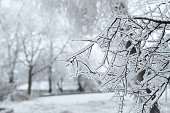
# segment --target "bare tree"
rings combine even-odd
[[[14,73],[16,66],[18,56],[19,50],[19,43],[17,38],[16,37],[17,42],[16,40],[16,46],[13,48],[15,48],[12,52],[14,53],[11,53],[12,48],[10,44],[8,42],[8,54],[9,68],[9,73],[8,71],[9,75],[9,83],[14,83]]]
[[[54,63],[58,60],[59,56],[63,53],[66,46],[68,44],[69,38],[67,40],[61,48],[57,54],[54,54],[54,50],[52,49],[54,49],[53,44],[54,44],[52,39],[50,37],[50,43],[49,58],[48,70],[48,74],[49,88],[49,93],[52,93],[52,74],[53,74],[52,70],[54,67]],[[61,81],[57,80],[60,82],[61,82],[61,83],[57,83],[57,84],[59,88],[59,90],[63,91],[62,90],[62,85],[61,85],[63,80],[63,78],[61,78]]]
[[[3,10],[0,15],[1,15],[0,22],[1,20],[1,26],[3,37],[4,39],[5,37],[6,48],[4,49],[7,49],[7,55],[6,62],[3,67],[6,69],[9,77],[9,83],[14,83],[14,77],[17,63],[18,55],[20,51],[20,39],[19,35],[20,33],[21,23],[19,19],[21,19],[21,16],[24,8],[27,4],[27,1],[23,1],[21,5],[15,15],[13,15],[13,11],[9,10],[10,11],[7,15],[5,12],[6,12],[6,9],[1,7],[2,4],[0,2],[0,6],[1,10]],[[11,19],[11,18],[13,18],[12,22]]]
[[[49,67],[44,65],[42,66],[39,65],[43,65],[39,63],[42,62],[38,60],[41,60],[40,57],[41,56],[44,49],[42,46],[42,36],[43,38],[42,34],[38,34],[34,35],[30,34],[32,35],[28,35],[26,39],[25,37],[22,41],[23,49],[23,53],[25,57],[25,59],[19,61],[28,67],[28,88],[27,92],[30,96],[31,92],[32,82],[33,76],[34,76],[38,73],[39,73],[48,68]]]
[[[170,29],[169,13],[168,13],[170,2],[162,2],[158,4],[145,15],[141,16],[120,16],[116,17],[112,23],[106,29],[103,33],[96,38],[92,40],[86,40],[90,43],[67,60],[67,61],[76,66],[78,70],[79,65],[79,64],[83,64],[86,68],[86,73],[93,75],[94,78],[98,76],[103,84],[101,86],[103,90],[112,89],[120,97],[120,101],[121,105],[119,111],[123,113],[123,105],[125,98],[127,94],[132,94],[135,98],[134,104],[136,112],[140,112],[144,113],[146,112],[155,113],[159,113],[158,101],[166,89],[170,79],[169,72],[170,74],[169,65],[170,67],[169,61],[170,49],[169,44],[170,40],[169,27]],[[93,47],[94,49],[94,45],[98,45],[102,50],[101,56],[103,56],[99,66],[94,69],[81,60],[79,56],[84,53],[92,54],[91,53]],[[104,72],[98,71],[101,69],[105,70]],[[166,8],[160,8],[164,6]],[[76,73],[80,73],[79,71]]]
[[[6,26],[2,23],[1,22],[1,27],[3,31],[5,38],[6,42],[5,40],[6,44],[7,52],[7,58],[6,62],[8,63],[4,64],[4,66],[2,66],[8,70],[7,74],[8,72],[9,78],[9,83],[14,83],[14,72],[16,68],[17,61],[19,50],[19,38],[17,33],[18,31],[18,23],[17,26],[16,30],[14,34],[10,33],[12,34],[9,33],[8,29],[7,29],[3,26]],[[14,38],[10,38],[13,37],[10,35],[14,35]]]

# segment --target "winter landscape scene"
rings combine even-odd
[[[0,0],[0,113],[170,113],[170,0]]]

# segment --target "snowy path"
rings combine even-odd
[[[26,101],[22,102],[8,103],[7,102],[3,103],[5,105],[0,104],[1,107],[6,105],[6,107],[9,107],[14,109],[15,113],[109,113],[111,112],[113,108],[113,104],[110,99],[111,98],[113,94],[111,93],[108,93],[104,94],[89,94],[71,95],[56,96],[48,97],[41,97],[34,100]]]
[[[48,97],[42,97],[32,100],[20,102],[14,102],[10,103],[6,102],[0,103],[0,107],[4,107],[2,106],[13,108],[15,112],[16,113],[117,113],[118,104],[110,100],[113,95],[113,93],[104,93],[102,94],[89,94],[71,95],[56,96]],[[162,105],[165,106],[162,113],[170,113],[170,111],[169,106],[170,108],[170,104],[168,101],[167,105]],[[125,104],[124,110],[126,111],[129,111],[129,105],[131,104],[130,99],[132,99],[133,98],[129,98]]]

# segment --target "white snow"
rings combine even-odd
[[[49,89],[49,85],[48,81],[41,81],[37,82],[33,82],[32,85],[32,90],[48,90]],[[78,88],[77,84],[75,83],[76,82],[71,79],[65,79],[63,83],[63,90],[77,90]],[[16,88],[19,90],[27,90],[28,86],[27,82],[26,84],[21,85]],[[57,85],[56,86],[57,88]]]
[[[0,107],[6,107],[13,108],[15,112],[13,113],[117,113],[118,107],[118,102],[116,101],[111,101],[111,99],[113,95],[113,93],[97,93],[95,94],[89,94],[69,95],[54,96],[48,97],[42,97],[32,100],[20,102],[6,102],[0,103]],[[166,104],[165,102],[161,104],[161,112],[164,113],[169,113],[170,111],[170,103],[169,98],[170,100],[169,96]],[[132,107],[129,107],[134,105],[131,103],[133,100],[133,98],[129,97],[127,99],[126,97],[126,102],[123,104],[125,105],[124,109],[124,113],[128,112],[131,108]],[[160,100],[164,101],[164,97]]]
[[[0,107],[6,107],[13,108],[15,112],[16,113],[105,113],[110,113],[111,110],[112,112],[112,108],[114,108],[111,101],[109,101],[111,97],[114,94],[110,93],[104,93],[102,94],[89,94],[71,95],[54,96],[50,97],[41,97],[34,100],[25,101],[21,102],[4,102],[0,104]]]
[[[39,82],[33,82],[32,85],[32,90],[48,90],[49,88],[49,86],[48,81],[43,81]],[[19,90],[27,90],[28,86],[28,84],[23,84],[25,85],[22,85],[16,88]]]

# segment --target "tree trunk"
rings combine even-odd
[[[63,94],[63,78],[61,78],[57,83],[59,94]]]
[[[85,91],[84,90],[84,89],[81,83],[81,76],[78,76],[77,80],[78,84],[78,88],[79,86],[78,90],[81,92]]]
[[[31,95],[31,91],[32,83],[32,75],[33,77],[32,72],[32,67],[33,69],[32,65],[29,70],[28,77],[28,90],[27,91],[28,95]]]
[[[59,87],[58,86],[59,90],[59,93],[62,94],[63,94],[63,91],[62,86],[58,85]]]
[[[52,70],[50,65],[48,72],[49,76],[48,75],[49,87],[49,93],[52,93]]]
[[[9,83],[14,83],[14,75],[12,71],[9,76]]]

